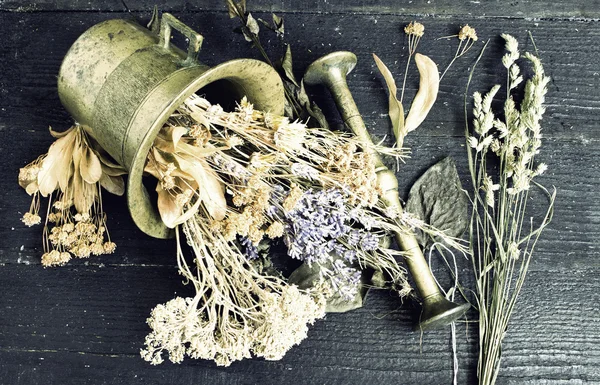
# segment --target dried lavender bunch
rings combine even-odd
[[[545,75],[540,59],[531,53],[519,54],[517,39],[504,33],[506,53],[501,61],[507,70],[507,83],[503,109],[504,117],[498,117],[492,108],[492,103],[501,88],[497,84],[486,94],[474,93],[473,125],[466,130],[470,172],[473,185],[472,201],[473,207],[470,230],[472,263],[476,282],[476,298],[479,311],[479,339],[480,351],[478,365],[479,384],[495,384],[500,368],[501,348],[519,293],[524,283],[533,252],[543,229],[547,226],[552,217],[555,193],[551,193],[533,180],[547,169],[546,164],[535,165],[534,158],[540,152],[542,134],[540,123],[545,109],[543,105],[550,78]],[[533,186],[539,187],[549,198],[549,206],[543,218],[534,222],[528,211],[528,203],[532,198],[530,191]],[[518,107],[513,97],[523,79],[518,59],[525,59],[533,66],[533,76],[525,82],[523,99]],[[491,174],[490,160],[498,163],[497,173]]]
[[[123,175],[126,171],[114,162],[100,147],[86,131],[83,126],[77,124],[63,132],[57,132],[50,129],[50,134],[57,139],[50,147],[48,152],[20,170],[19,183],[32,198],[30,209],[23,217],[22,221],[29,227],[41,223],[39,212],[42,198],[48,197],[48,213],[44,222],[42,264],[47,267],[65,265],[72,257],[86,258],[92,255],[108,254],[114,252],[116,245],[111,241],[106,226],[106,217],[102,205],[102,188],[117,195],[122,195],[124,191]]]

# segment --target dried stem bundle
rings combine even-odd
[[[544,164],[534,165],[534,158],[540,151],[542,133],[540,122],[545,109],[543,105],[548,83],[550,78],[546,76],[539,58],[529,53],[520,56],[516,39],[509,35],[503,35],[508,53],[504,55],[502,61],[507,70],[507,88],[503,106],[504,118],[497,117],[492,108],[493,99],[501,88],[497,84],[485,95],[474,93],[474,120],[471,128],[467,125],[467,137],[470,173],[473,185],[472,203],[473,207],[470,230],[473,268],[476,282],[476,298],[479,311],[480,351],[478,367],[479,384],[494,384],[500,371],[501,347],[520,291],[524,283],[534,249],[541,233],[552,218],[555,192],[551,193],[533,180],[547,169]],[[541,221],[536,224],[533,217],[529,217],[528,204],[531,199],[530,188],[533,183],[549,196],[549,206]],[[516,88],[523,80],[520,68],[516,61],[522,57],[532,64],[533,76],[526,81],[523,100],[518,107],[513,98]],[[492,159],[498,162],[497,175],[491,176],[488,162]]]
[[[30,209],[23,217],[23,221],[28,227],[42,222],[39,214],[41,197],[49,197],[48,213],[44,225],[44,252],[41,263],[45,266],[65,265],[73,256],[82,258],[114,252],[116,245],[111,241],[106,226],[106,217],[102,205],[101,187],[114,194],[123,195],[124,185],[121,175],[125,174],[124,169],[115,163],[86,132],[83,126],[75,125],[63,132],[49,131],[57,139],[50,147],[48,152],[20,170],[19,183],[33,199]]]

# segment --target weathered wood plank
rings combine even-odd
[[[421,348],[419,334],[410,331],[415,313],[409,300],[403,305],[386,293],[373,293],[366,307],[344,315],[330,315],[312,328],[308,339],[279,362],[256,360],[237,363],[224,370],[206,362],[188,360],[182,365],[149,366],[137,356],[148,328],[143,322],[154,305],[187,292],[174,266],[174,242],[150,239],[135,228],[127,212],[124,198],[106,196],[110,233],[119,246],[115,254],[77,262],[61,269],[41,269],[40,228],[26,228],[18,219],[30,201],[16,183],[17,170],[46,149],[52,141],[45,127],[66,128],[71,120],[58,101],[55,82],[61,60],[74,39],[93,24],[114,17],[130,17],[129,13],[62,12],[0,12],[0,151],[3,159],[0,198],[0,378],[7,383],[24,384],[44,383],[121,384],[148,383],[280,384],[451,383],[452,368],[448,331],[426,332]],[[432,38],[454,34],[459,23],[475,25],[482,40],[509,31],[525,42],[530,29],[553,81],[545,123],[546,140],[540,158],[551,166],[543,182],[559,188],[554,222],[543,236],[507,338],[500,384],[557,384],[600,383],[600,204],[595,196],[600,186],[600,134],[598,130],[600,103],[598,66],[600,25],[596,22],[527,19],[538,17],[599,17],[595,2],[550,4],[532,1],[506,5],[498,2],[462,3],[447,2],[387,3],[352,0],[337,8],[327,2],[260,1],[251,3],[251,10],[286,10],[287,39],[293,44],[295,65],[299,71],[320,55],[343,48],[356,52],[360,62],[348,81],[369,127],[380,137],[390,133],[385,113],[387,98],[369,54],[376,52],[401,79],[406,45],[399,28],[411,17],[397,16],[401,13],[419,14],[428,29],[419,49],[443,65],[453,54],[454,44]],[[463,122],[460,96],[475,50],[446,74],[437,103],[426,124],[405,141],[414,151],[399,175],[403,194],[425,169],[447,154],[456,157],[461,177],[467,175],[462,136]],[[216,5],[163,1],[164,9],[171,10],[207,37],[201,59],[212,66],[232,57],[257,57],[242,39],[229,33],[235,25]],[[476,324],[458,326],[459,383],[473,383],[476,354]],[[497,81],[502,42],[494,38],[475,78],[472,89],[488,88]],[[41,11],[55,9],[121,11],[122,2],[44,2],[35,2]],[[327,92],[311,89],[334,122],[339,122]],[[147,19],[150,2],[125,0],[138,18]],[[413,95],[418,81],[414,72],[409,79],[408,98]],[[16,10],[17,1],[0,1],[0,10]],[[467,264],[460,260],[462,278],[469,281]]]
[[[481,18],[498,17],[525,18],[581,18],[592,19],[600,17],[600,12],[597,1],[585,1],[559,2],[540,0],[530,0],[510,2],[488,1],[457,2],[450,0],[421,1],[367,0],[334,1],[314,0],[302,1],[282,0],[248,0],[248,9],[253,12],[299,13],[315,14],[324,13],[357,14],[379,14],[450,17],[477,17]],[[97,1],[77,0],[38,0],[34,1],[4,0],[0,5],[0,10],[19,12],[50,11],[100,11],[111,12],[134,11],[146,11],[157,5],[163,10],[173,12],[190,12],[221,11],[225,9],[224,1],[202,2],[192,2],[185,0],[167,0],[159,1],[137,0],[101,0]]]
[[[215,384],[278,383],[309,384],[422,383],[423,379],[437,383],[447,383],[451,375],[451,356],[448,331],[425,332],[420,346],[420,334],[410,331],[414,311],[409,304],[401,306],[399,301],[382,292],[371,294],[366,308],[345,314],[331,315],[311,328],[308,339],[278,362],[255,360],[236,363],[227,369],[217,368],[211,363],[189,360],[180,365],[165,364],[155,368],[143,362],[137,353],[148,330],[143,321],[155,304],[183,294],[174,269],[151,267],[77,267],[58,269],[42,269],[36,266],[13,265],[0,268],[0,280],[3,284],[3,295],[0,300],[0,375],[4,378],[16,378],[20,373],[22,383],[30,384],[47,376],[47,383],[64,383],[70,378],[90,381],[94,377],[111,384],[145,383],[151,375],[156,383],[175,383],[199,376]],[[500,384],[514,381],[600,381],[600,372],[596,364],[600,358],[600,338],[597,281],[599,270],[589,268],[579,274],[566,274],[562,271],[531,272],[508,336],[505,353],[505,368]],[[473,378],[475,324],[467,330],[462,323],[457,329],[460,383],[469,383]]]
[[[544,128],[547,137],[578,139],[583,143],[600,138],[597,126],[597,114],[600,109],[600,67],[595,61],[600,55],[600,46],[587,44],[583,36],[592,41],[600,40],[600,24],[550,21],[498,21],[494,23],[479,23],[471,19],[464,19],[478,29],[481,40],[491,38],[492,42],[474,78],[472,89],[484,91],[496,83],[504,83],[503,68],[498,59],[502,53],[502,43],[498,36],[501,32],[513,33],[520,39],[525,50],[531,50],[532,46],[527,37],[527,30],[532,30],[540,53],[553,80],[547,99],[548,108]],[[96,23],[114,17],[131,17],[126,14],[110,14],[70,13],[61,16],[62,25],[51,23],[45,14],[3,14],[0,32],[7,38],[0,42],[0,53],[4,59],[0,64],[0,69],[4,75],[0,88],[0,115],[15,120],[25,119],[35,108],[35,127],[44,126],[68,119],[56,95],[56,79],[61,61],[69,47],[81,33]],[[405,21],[393,16],[341,15],[295,15],[287,21],[288,39],[293,48],[295,64],[299,77],[309,63],[321,55],[337,50],[351,50],[360,58],[357,68],[350,74],[349,83],[363,115],[376,128],[389,126],[386,115],[387,97],[371,55],[374,51],[385,61],[400,83],[406,59],[406,40],[399,30]],[[441,85],[439,98],[426,123],[429,136],[461,136],[463,124],[462,107],[460,102],[470,67],[477,53],[475,47],[466,56],[458,60],[446,75]],[[237,24],[220,13],[184,14],[181,18],[206,36],[201,59],[211,66],[235,57],[257,57],[258,53],[252,50],[241,37],[230,32]],[[433,18],[426,21],[427,31],[420,45],[420,51],[431,56],[444,69],[454,53],[457,41],[433,40],[457,32],[458,23]],[[407,85],[407,96],[410,100],[418,84],[417,73],[413,65]],[[317,101],[331,105],[330,97],[326,93]],[[279,47],[274,38],[266,46]],[[282,50],[273,48],[277,58]]]

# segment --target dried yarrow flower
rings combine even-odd
[[[76,125],[63,132],[49,131],[57,139],[50,147],[48,152],[20,170],[18,183],[33,197],[29,212],[25,213],[22,220],[26,225],[31,226],[42,222],[39,213],[41,197],[48,197],[49,207],[44,234],[44,254],[41,261],[44,266],[54,266],[66,264],[73,255],[79,257],[87,257],[91,254],[99,255],[107,253],[107,249],[103,246],[104,238],[109,236],[106,230],[106,217],[102,209],[101,194],[101,187],[120,196],[124,189],[124,183],[121,177],[125,172],[123,168],[114,163],[86,131],[83,126]]]

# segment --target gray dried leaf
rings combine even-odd
[[[288,280],[291,284],[295,284],[301,289],[308,289],[313,287],[321,280],[321,268],[319,264],[315,263],[311,265],[304,263],[294,271],[290,276]],[[326,312],[331,313],[342,313],[362,307],[368,290],[361,288],[353,299],[349,301],[341,297],[339,294],[335,293],[328,299],[326,306]],[[364,276],[364,272],[361,272],[362,276]]]
[[[448,236],[460,237],[466,229],[468,224],[468,199],[462,188],[454,160],[449,156],[430,168],[419,178],[411,188],[405,210],[434,227],[445,232]],[[421,231],[415,230],[416,238],[422,246],[428,246],[432,244],[432,240]]]
[[[279,37],[283,37],[284,33],[284,22],[283,18],[273,13],[272,16],[274,26],[274,30]]]
[[[282,59],[281,63],[281,67],[283,70],[286,78],[296,86],[298,86],[298,82],[297,82],[293,73],[293,64],[292,59],[291,46],[288,44],[286,44],[286,51]]]
[[[246,27],[250,33],[256,36],[259,34],[260,28],[257,22],[250,13],[249,15],[248,13]],[[246,40],[248,41],[252,41],[251,37],[245,35]]]
[[[242,0],[237,3],[237,4],[232,0],[228,0],[227,2],[227,6],[230,18],[240,17],[246,13],[246,0]]]
[[[310,101],[308,95],[304,86],[303,80],[301,80],[299,89],[297,87],[296,99],[308,114],[308,115],[316,120],[318,124],[318,127],[329,129],[329,125],[325,116],[321,110],[316,103]]]

